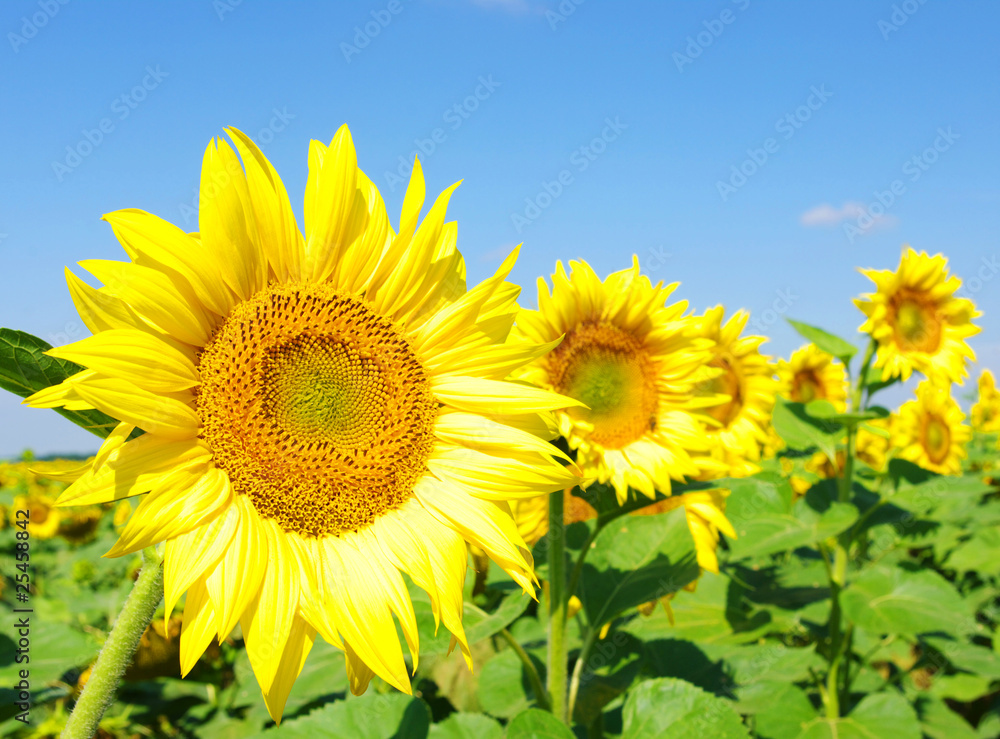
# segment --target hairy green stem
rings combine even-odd
[[[548,695],[535,666],[528,653],[514,638],[507,628],[503,628],[499,633],[520,659],[526,672],[539,708],[543,710],[550,710],[551,706]]]
[[[567,687],[566,620],[568,597],[566,590],[565,551],[564,490],[549,494],[548,560],[549,568],[549,599],[548,662],[547,681],[552,713],[563,723],[569,722],[566,711]]]
[[[829,662],[824,699],[827,718],[835,719],[841,716],[841,698],[846,699],[847,680],[841,680],[840,668],[850,644],[851,626],[844,630],[842,626],[842,614],[840,595],[846,583],[849,550],[857,527],[850,527],[837,537],[830,574],[831,608],[829,627]],[[855,456],[856,426],[849,423],[846,432],[845,454],[843,470],[837,481],[838,502],[849,503],[851,496]],[[876,349],[876,342],[872,338],[868,344],[859,372],[855,380],[849,408],[850,412],[862,412],[866,377]],[[831,463],[836,470],[837,463],[835,458]]]
[[[567,713],[572,718],[580,685],[581,678],[592,648],[600,631],[600,627],[590,626],[587,631],[579,654],[575,664],[570,684]]]
[[[163,579],[162,560],[151,546],[143,551],[143,566],[128,598],[109,634],[84,688],[61,735],[61,739],[90,739],[95,736],[104,713],[114,700],[117,688],[125,671],[131,662],[140,639],[163,597]]]

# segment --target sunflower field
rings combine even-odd
[[[485,282],[469,285],[445,191],[425,209],[424,173],[416,160],[399,217],[389,216],[379,190],[361,169],[346,125],[326,144],[312,141],[302,228],[278,173],[251,138],[234,128],[208,146],[203,161],[199,231],[191,233],[143,210],[125,209],[104,215],[127,259],[80,262],[101,288],[66,270],[71,297],[91,336],[57,348],[15,328],[0,329],[0,385],[43,413],[56,412],[105,440],[92,459],[15,459],[0,464],[2,639],[0,734],[11,737],[468,738],[970,739],[1000,736],[1000,490],[996,481],[1000,393],[985,369],[971,395],[966,389],[979,313],[942,256],[904,247],[899,263],[864,270],[872,291],[855,299],[860,335],[844,337],[792,320],[803,346],[785,359],[771,356],[741,309],[691,310],[678,284],[653,283],[637,260],[604,277],[582,260],[561,264],[532,291],[508,281],[517,250]]]

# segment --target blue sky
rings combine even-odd
[[[0,255],[5,279],[0,298],[0,325],[27,330],[57,345],[86,336],[67,293],[62,268],[83,259],[124,257],[101,213],[136,206],[196,231],[196,190],[203,147],[227,125],[239,127],[258,140],[281,174],[300,215],[309,139],[328,140],[345,121],[352,129],[361,165],[382,189],[391,213],[398,214],[404,193],[399,171],[420,148],[430,194],[464,178],[450,206],[472,281],[487,276],[513,244],[525,243],[513,278],[525,287],[524,304],[532,303],[536,276],[550,274],[557,259],[586,258],[601,274],[627,266],[634,252],[654,280],[681,281],[677,294],[700,311],[717,303],[751,310],[771,354],[787,355],[802,342],[782,319],[788,315],[855,339],[861,316],[849,301],[869,285],[855,267],[895,268],[902,243],[947,255],[983,312],[983,333],[972,341],[983,366],[1000,369],[1000,260],[1000,141],[997,135],[1000,6],[984,3],[904,2],[768,3],[746,0],[692,3],[529,0],[386,0],[350,3],[291,3],[212,0],[168,4],[39,0],[0,4]],[[16,397],[0,396],[0,455],[94,450],[99,441],[50,412],[20,408]]]

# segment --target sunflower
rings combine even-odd
[[[882,380],[888,380],[898,376],[906,381],[915,369],[928,377],[961,384],[967,375],[966,360],[975,360],[975,355],[965,340],[981,331],[971,321],[980,315],[971,300],[953,296],[961,285],[961,279],[949,275],[946,258],[940,253],[932,257],[906,246],[897,271],[868,269],[860,271],[875,283],[877,290],[853,301],[868,318],[859,330],[869,334],[877,341],[878,351],[874,367],[882,369]]]
[[[708,359],[711,341],[691,337],[693,322],[685,313],[687,302],[664,305],[676,285],[654,285],[640,271],[637,257],[631,268],[610,274],[603,282],[586,262],[570,262],[570,274],[558,262],[551,292],[543,277],[538,280],[538,311],[522,311],[517,320],[516,335],[533,342],[550,345],[564,335],[563,343],[519,373],[522,379],[580,402],[557,413],[559,432],[574,451],[585,480],[612,484],[621,503],[631,487],[652,499],[659,490],[669,495],[672,481],[701,473],[692,455],[707,450],[706,438],[692,412],[721,398],[695,398],[693,391],[699,370]]]
[[[834,361],[833,356],[821,350],[813,344],[808,344],[795,351],[788,360],[779,359],[777,369],[780,387],[779,392],[793,402],[806,403],[815,400],[823,399],[829,401],[839,411],[846,411],[847,386],[846,373],[843,365]]]
[[[711,340],[713,349],[707,370],[695,391],[699,396],[709,397],[724,396],[727,402],[708,408],[700,418],[709,440],[711,457],[718,463],[721,472],[710,472],[704,476],[709,479],[727,474],[734,477],[746,476],[757,472],[762,449],[769,441],[768,427],[775,396],[773,369],[766,356],[760,354],[759,347],[767,338],[759,336],[741,336],[750,315],[744,311],[737,311],[723,324],[724,307],[716,306],[697,319],[697,335]]]
[[[988,370],[983,370],[978,379],[978,396],[977,400],[970,409],[970,420],[973,428],[980,432],[991,432],[1000,431],[1000,394],[995,385],[993,374]]]
[[[901,406],[892,426],[892,445],[899,450],[898,456],[913,462],[926,469],[943,474],[961,474],[961,461],[966,455],[965,445],[971,437],[971,428],[962,423],[965,417],[955,400],[950,396],[949,388],[925,380],[916,388],[916,399],[908,401]]]
[[[10,511],[10,519],[12,526],[25,520],[23,515],[18,515],[20,511],[28,511],[27,530],[31,537],[38,539],[48,539],[57,536],[64,515],[55,506],[57,501],[52,497],[42,493],[34,492],[32,494],[15,496]]]
[[[516,314],[517,287],[505,281],[517,255],[511,253],[494,276],[467,291],[464,262],[456,247],[456,225],[444,216],[454,185],[439,196],[418,228],[425,187],[419,160],[415,162],[397,231],[392,229],[379,191],[357,166],[354,145],[345,125],[328,145],[311,142],[302,235],[279,176],[252,141],[236,129],[227,129],[243,162],[224,139],[210,143],[203,159],[199,234],[189,234],[141,210],[125,210],[105,215],[132,261],[89,260],[81,265],[105,285],[97,290],[69,273],[71,296],[93,336],[49,353],[82,364],[86,369],[26,400],[35,407],[93,407],[121,420],[86,473],[63,493],[62,504],[107,503],[146,492],[109,555],[122,556],[163,541],[166,612],[187,592],[180,649],[182,673],[186,675],[215,636],[222,641],[240,622],[251,664],[275,721],[318,633],[346,653],[351,690],[360,695],[375,674],[401,691],[411,692],[410,680],[395,626],[398,619],[416,670],[419,647],[415,616],[402,572],[430,595],[435,621],[448,627],[472,667],[462,620],[467,541],[482,548],[528,592],[535,584],[530,554],[516,530],[507,501],[572,486],[577,478],[538,433],[547,423],[539,416],[574,403],[569,399],[506,379],[510,372],[555,346],[507,339]],[[135,426],[146,433],[128,440]]]

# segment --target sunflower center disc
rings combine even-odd
[[[200,357],[201,386],[197,406],[203,422],[202,435],[214,452],[216,465],[227,472],[236,493],[248,495],[259,513],[276,521],[284,530],[312,537],[362,529],[409,498],[433,446],[433,424],[438,409],[425,374],[402,333],[360,301],[323,285],[292,284],[269,287],[235,308]]]
[[[951,436],[947,424],[935,416],[931,416],[926,423],[924,431],[924,445],[928,455],[932,462],[939,464],[946,458],[950,449]]]
[[[895,323],[897,340],[903,350],[912,351],[934,352],[939,348],[941,340],[941,322],[933,305],[928,305],[926,300],[921,296],[902,293],[895,302]]]
[[[557,391],[588,404],[588,409],[574,408],[569,411],[572,418],[585,421],[593,425],[592,440],[605,448],[614,449],[623,447],[655,429],[657,405],[656,373],[652,362],[638,340],[615,326],[603,324],[588,324],[573,330],[548,358],[549,374]]]
[[[807,370],[796,373],[793,379],[793,399],[802,403],[807,403],[819,398],[824,398],[825,394],[823,385],[813,370]]]

